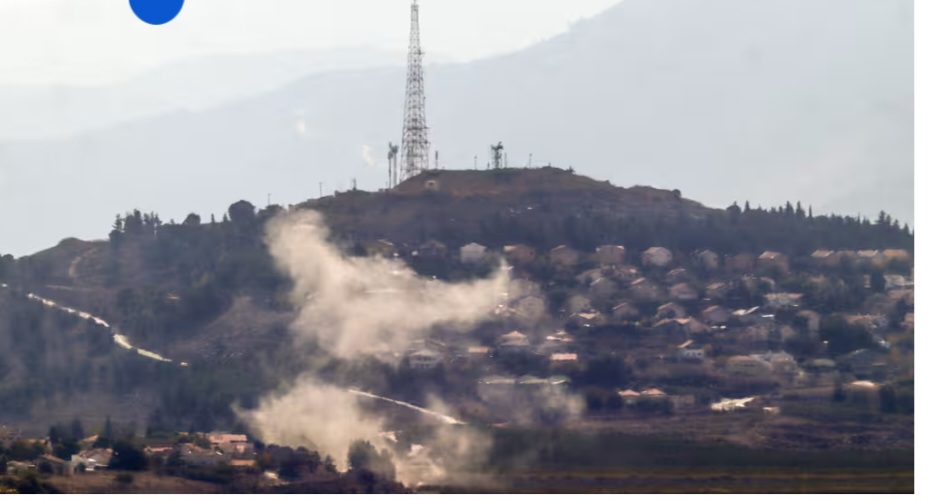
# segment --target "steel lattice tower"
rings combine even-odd
[[[411,25],[408,61],[408,69],[401,154],[401,161],[402,181],[429,169],[429,150],[428,129],[425,116],[425,99],[423,69],[422,63],[423,55],[420,44],[419,21],[419,4],[414,0],[411,7]]]

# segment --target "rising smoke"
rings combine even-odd
[[[399,262],[378,257],[352,257],[344,255],[328,238],[329,234],[320,214],[308,210],[283,214],[270,221],[266,228],[266,239],[270,252],[278,267],[293,280],[292,299],[299,311],[291,329],[297,343],[312,342],[339,359],[349,361],[373,357],[394,364],[414,339],[423,338],[433,327],[463,331],[492,316],[500,297],[507,289],[508,276],[502,269],[486,279],[465,283],[452,284],[431,280],[417,275]],[[306,373],[283,391],[265,397],[255,411],[239,412],[263,440],[283,445],[311,447],[343,464],[351,442],[357,439],[376,440],[383,423],[366,415],[359,406],[359,398],[344,388],[321,383],[315,373]],[[469,432],[448,430],[438,434],[441,446],[453,455],[463,451],[473,453],[484,442]]]

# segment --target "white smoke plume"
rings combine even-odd
[[[404,350],[413,339],[421,337],[432,328],[440,325],[463,330],[491,316],[500,294],[507,286],[507,274],[499,271],[487,279],[467,283],[451,284],[431,280],[419,276],[399,262],[378,257],[351,257],[343,255],[334,245],[327,241],[328,231],[318,213],[303,211],[281,215],[268,223],[267,240],[271,254],[278,266],[291,277],[294,283],[292,298],[300,309],[292,329],[297,338],[318,340],[321,346],[342,359],[354,359],[372,354],[386,361],[392,359],[391,354]]]
[[[365,144],[362,149],[362,156],[364,160],[368,166],[373,167],[377,165],[377,160],[374,158],[371,147]]]
[[[337,358],[353,361],[373,355],[384,361],[397,363],[399,354],[415,339],[424,337],[433,327],[442,326],[444,330],[464,330],[492,316],[494,308],[507,288],[508,276],[502,269],[488,278],[468,283],[449,284],[420,277],[399,262],[378,257],[352,257],[344,255],[328,238],[329,234],[320,214],[310,210],[281,214],[269,222],[266,228],[266,240],[271,254],[279,268],[291,278],[294,285],[291,297],[299,311],[291,329],[297,341],[313,341]],[[324,385],[309,372],[284,392],[266,397],[257,410],[239,413],[264,441],[282,445],[311,447],[344,463],[350,443],[358,438],[374,441],[382,429],[382,422],[366,417],[359,406],[359,396],[343,388]],[[456,448],[469,450],[475,444],[457,443]]]
[[[340,468],[344,468],[348,450],[353,441],[360,439],[376,442],[381,429],[381,421],[362,413],[356,396],[340,388],[324,384],[314,379],[309,375],[304,375],[286,392],[265,398],[256,412],[239,412],[265,442],[283,445],[304,446],[318,451],[322,455],[330,454]]]

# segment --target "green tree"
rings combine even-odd
[[[396,470],[390,456],[386,450],[379,453],[373,445],[367,441],[358,440],[352,443],[349,450],[348,457],[350,468],[357,471],[363,470],[372,472],[377,475],[389,480],[394,480],[396,474]]]
[[[895,413],[897,410],[897,395],[895,389],[889,385],[883,385],[879,390],[880,410],[885,413]]]
[[[114,443],[112,448],[114,452],[109,464],[109,469],[116,470],[140,471],[147,469],[147,461],[143,452],[127,441],[122,440]]]

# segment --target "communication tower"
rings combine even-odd
[[[401,153],[401,180],[405,180],[429,169],[429,149],[428,130],[425,114],[425,101],[423,67],[423,52],[420,45],[419,18],[419,6],[416,0],[413,0],[411,7],[411,25],[408,60],[408,68]]]

